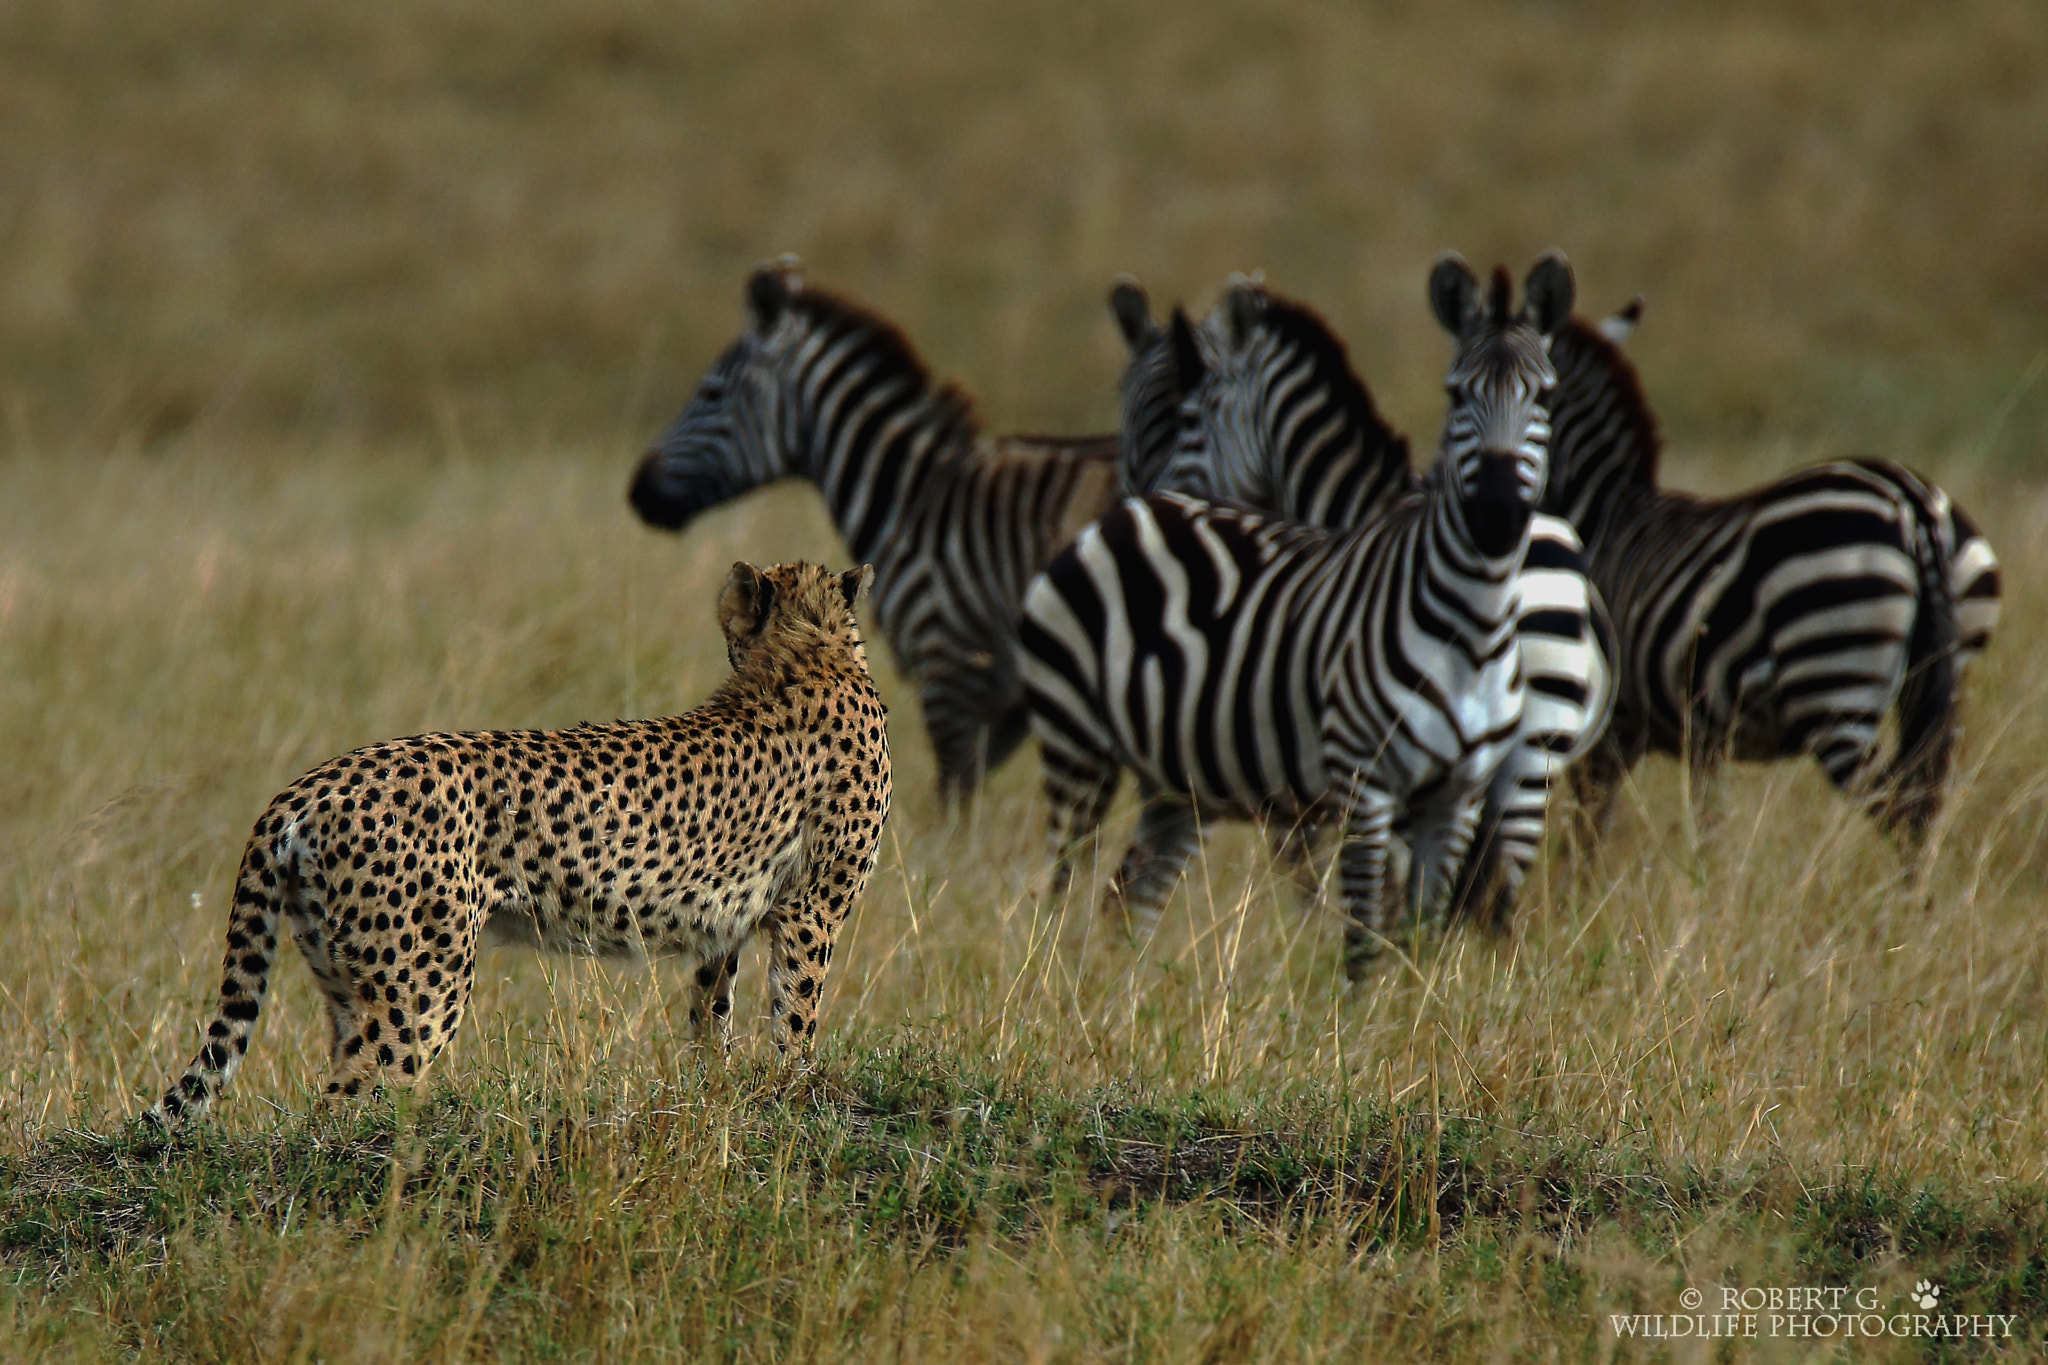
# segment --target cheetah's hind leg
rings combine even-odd
[[[430,996],[423,980],[381,984],[366,974],[367,963],[347,973],[347,981],[315,972],[329,1004],[333,1048],[322,1100],[331,1103],[389,1088],[410,1088],[418,1085],[463,1018],[474,981],[473,958],[458,954],[440,955],[428,978],[438,978],[441,994]]]
[[[730,1051],[732,990],[739,966],[740,952],[736,949],[721,957],[715,957],[695,968],[688,991],[690,1036],[692,1043],[713,1052],[721,1058]]]

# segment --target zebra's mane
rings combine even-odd
[[[1314,374],[1326,384],[1332,401],[1343,410],[1348,426],[1371,439],[1378,450],[1397,448],[1401,459],[1407,461],[1407,441],[1380,416],[1369,389],[1351,365],[1345,344],[1312,307],[1262,290],[1265,305],[1256,324],[1269,332],[1282,346],[1290,347],[1307,357]]]
[[[952,381],[934,381],[929,368],[900,327],[866,307],[806,283],[790,297],[788,306],[813,326],[835,332],[858,332],[866,338],[863,352],[871,381],[878,384],[893,380],[902,385],[909,401],[923,403],[933,418],[960,446],[971,446],[982,429],[973,398]]]
[[[1637,370],[1620,345],[1604,334],[1597,325],[1574,314],[1552,337],[1551,356],[1561,386],[1581,382],[1580,375],[1591,374],[1611,393],[1613,405],[1621,411],[1633,451],[1635,477],[1643,487],[1656,489],[1660,473],[1661,435],[1657,420],[1648,402]]]

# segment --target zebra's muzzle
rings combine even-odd
[[[676,469],[674,460],[658,448],[649,452],[638,467],[629,489],[629,500],[635,511],[649,524],[665,529],[680,530],[698,514],[727,500],[731,493],[724,481],[694,469]]]
[[[1517,452],[1486,451],[1479,455],[1477,468],[1464,497],[1466,523],[1476,549],[1487,558],[1497,558],[1510,552],[1520,543],[1533,511],[1533,503],[1520,475],[1520,458]]]

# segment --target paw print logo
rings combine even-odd
[[[1909,1300],[1923,1310],[1930,1311],[1938,1306],[1942,1290],[1941,1286],[1931,1281],[1923,1279],[1917,1282],[1914,1288],[1907,1296]]]

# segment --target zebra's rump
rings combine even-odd
[[[1903,681],[1921,590],[1920,535],[1910,501],[1883,471],[1843,461],[1806,470],[1739,498],[1716,503],[1668,495],[1596,557],[1603,592],[1623,607],[1629,679],[1657,746],[1675,750],[1686,738],[1725,746],[1733,757],[1763,759],[1798,751],[1815,725],[1856,723],[1874,732]]]
[[[992,717],[1022,702],[1016,656],[1016,622],[1025,590],[1051,557],[1112,504],[1115,497],[1115,439],[1007,436],[933,463],[919,487],[906,497],[894,537],[876,549],[875,615],[906,673],[920,681],[944,676],[952,690]]]
[[[1964,666],[1987,646],[2000,614],[2002,582],[1997,558],[1977,523],[1938,485],[1908,467],[1886,460],[1867,458],[1847,462],[1896,487],[1930,533],[1946,565],[1957,616],[1955,652],[1959,669]]]
[[[1022,634],[1025,685],[1048,748],[1064,739],[1093,753],[1113,755],[1151,789],[1183,791],[1220,818],[1305,811],[1322,797],[1328,783],[1312,753],[1321,706],[1299,619],[1302,600],[1320,598],[1316,570],[1327,562],[1332,541],[1353,539],[1303,526],[1242,516],[1171,495],[1123,503],[1087,530],[1035,582],[1026,598]]]
[[[1590,580],[1590,568],[1576,533],[1565,520],[1541,513],[1533,519],[1530,543],[1519,582],[1519,633],[1523,672],[1529,693],[1525,706],[1524,731],[1536,746],[1556,756],[1556,767],[1588,751],[1604,734],[1615,702],[1615,682],[1610,662],[1616,647],[1613,628],[1599,593]]]

